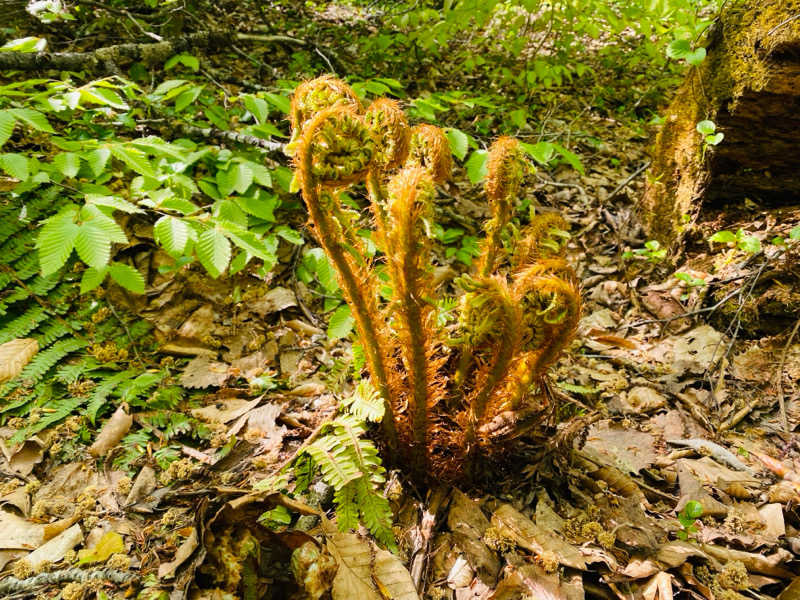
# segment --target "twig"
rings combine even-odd
[[[794,326],[784,347],[781,357],[777,372],[778,401],[781,413],[782,424],[785,433],[789,433],[788,423],[785,403],[783,391],[783,371],[788,351],[800,327],[800,319],[798,319]]]
[[[269,153],[282,153],[285,147],[283,143],[270,141],[246,134],[212,128],[204,128],[188,125],[182,125],[181,129],[184,134],[191,136],[199,136],[205,138],[238,143],[263,149]]]
[[[614,197],[640,174],[650,166],[650,161],[649,160],[644,163],[632,174],[627,178],[612,191],[606,198],[611,199]]]

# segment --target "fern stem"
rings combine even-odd
[[[306,176],[302,177],[302,189],[311,219],[315,226],[320,243],[331,260],[338,274],[343,291],[353,311],[356,326],[364,348],[369,370],[376,383],[376,387],[384,400],[385,414],[383,421],[383,426],[390,449],[394,452],[397,447],[397,435],[388,376],[382,352],[384,347],[374,317],[376,310],[374,298],[365,296],[362,292],[362,287],[343,247],[342,240],[337,237],[335,227],[321,206],[319,198],[319,187],[311,174],[312,155],[307,151],[302,154],[301,159]]]

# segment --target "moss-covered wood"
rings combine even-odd
[[[708,56],[701,66],[692,69],[665,114],[665,122],[655,141],[652,165],[642,205],[644,220],[651,236],[670,244],[681,237],[686,225],[701,219],[704,208],[748,200],[764,205],[781,205],[800,200],[800,5],[800,0],[747,0],[727,7],[709,33]],[[703,136],[696,131],[697,122],[707,119],[713,121],[725,136],[722,143],[703,152]]]

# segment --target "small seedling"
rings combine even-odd
[[[678,538],[685,541],[692,535],[696,534],[698,530],[696,524],[696,520],[702,516],[703,512],[703,507],[700,502],[693,500],[688,502],[678,514],[678,519],[683,529],[677,533]]]
[[[632,251],[627,251],[623,253],[623,259],[628,260],[635,258],[642,258],[654,263],[660,262],[666,258],[667,251],[666,248],[662,248],[660,244],[657,240],[650,240],[645,243],[644,248],[640,248]]]
[[[697,123],[696,130],[703,136],[702,157],[703,159],[709,146],[716,146],[722,142],[724,138],[724,133],[716,131],[716,124],[710,120],[704,120]]]
[[[707,241],[712,242],[725,243],[732,247],[737,247],[741,250],[748,253],[753,254],[760,252],[762,248],[760,240],[754,236],[747,234],[740,228],[736,233],[726,230],[720,231],[711,236]]]

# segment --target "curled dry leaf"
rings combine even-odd
[[[104,456],[110,450],[127,434],[131,427],[133,420],[132,416],[125,411],[125,405],[121,405],[104,425],[95,441],[89,449],[90,454],[96,457]]]
[[[23,369],[30,361],[37,352],[39,348],[36,340],[27,338],[18,338],[0,345],[0,384],[12,379],[21,373]]]

